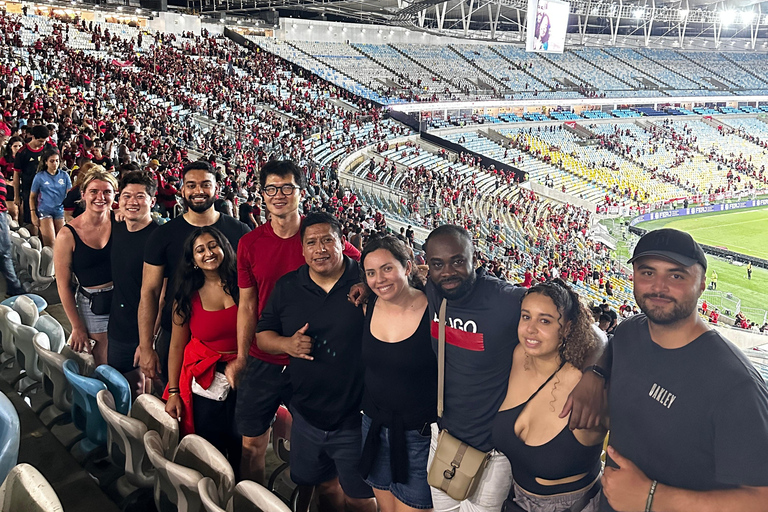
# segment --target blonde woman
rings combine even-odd
[[[100,166],[95,166],[81,177],[81,188],[85,210],[83,214],[76,218],[59,233],[54,250],[54,263],[58,292],[66,314],[72,326],[71,347],[77,351],[92,352],[97,364],[107,364],[107,334],[113,287],[111,263],[112,205],[118,185],[115,178]],[[77,279],[78,285],[75,291],[71,285],[73,273]]]

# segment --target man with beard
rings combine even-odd
[[[249,231],[246,225],[230,216],[222,215],[213,208],[217,190],[217,177],[208,162],[197,161],[186,165],[183,172],[182,196],[187,210],[183,215],[168,222],[154,231],[148,240],[145,251],[140,303],[138,313],[140,345],[140,365],[145,376],[152,379],[159,378],[164,386],[167,379],[167,361],[172,325],[171,312],[176,285],[176,269],[183,256],[184,241],[197,227],[212,226],[221,231],[227,238],[235,251],[242,236]],[[164,278],[168,278],[159,332],[154,334],[153,329],[158,312]]]
[[[454,225],[443,225],[432,231],[426,242],[426,259],[430,270],[426,290],[430,311],[433,348],[437,351],[438,313],[443,298],[447,299],[446,325],[444,413],[439,426],[461,441],[479,450],[492,453],[490,460],[473,495],[460,503],[439,489],[431,488],[435,511],[499,511],[508,494],[512,480],[510,465],[505,456],[494,449],[492,438],[492,423],[506,395],[513,351],[518,341],[516,335],[521,309],[521,300],[527,289],[514,286],[483,272],[476,272],[472,237],[466,230]],[[570,420],[570,428],[592,428],[597,426],[603,405],[604,379],[597,375],[605,371],[593,365],[586,370],[581,381],[574,390],[560,416],[564,417],[573,410]],[[437,445],[438,428],[433,424],[430,464]],[[598,354],[590,354],[588,366],[593,364]]]
[[[686,233],[671,228],[648,232],[638,243],[631,260],[634,270],[634,296],[644,314],[633,316],[618,326],[612,343],[613,360],[611,384],[609,392],[610,432],[609,460],[603,478],[604,496],[600,511],[727,512],[768,511],[768,391],[762,378],[740,350],[707,325],[697,312],[697,301],[705,289],[707,261],[701,247]]]

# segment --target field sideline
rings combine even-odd
[[[638,224],[638,227],[649,230],[667,227],[679,229],[690,233],[698,242],[713,246],[720,247],[749,256],[754,256],[768,260],[768,209],[764,207],[739,211],[721,212],[653,221]],[[768,270],[754,267],[751,281],[746,278],[746,267],[731,264],[724,260],[707,255],[709,269],[707,284],[713,268],[718,274],[718,290],[731,293],[742,300],[742,306],[763,309],[768,309],[768,294],[765,289],[768,282]]]

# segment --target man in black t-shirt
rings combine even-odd
[[[631,260],[634,270],[634,295],[644,314],[632,316],[618,326],[612,342],[613,362],[609,392],[610,434],[609,458],[603,478],[604,497],[600,511],[725,512],[766,511],[768,495],[768,388],[743,352],[710,328],[697,312],[697,301],[705,289],[707,260],[700,246],[686,233],[671,228],[648,232],[638,243]]]
[[[115,167],[111,159],[107,156],[103,154],[102,149],[102,143],[99,139],[95,140],[91,149],[93,156],[91,160],[94,164],[102,166],[108,172],[112,173],[115,171]]]
[[[31,219],[29,209],[29,198],[33,181],[38,169],[40,158],[44,149],[52,146],[47,142],[50,135],[48,128],[42,125],[37,125],[30,129],[31,139],[15,156],[13,185],[16,192],[15,201],[19,209],[24,211],[22,218],[24,223],[29,225],[30,234],[37,235],[37,228],[31,224]]]
[[[290,406],[293,419],[291,434],[291,479],[301,486],[315,486],[318,491],[322,510],[342,510],[375,512],[376,506],[371,488],[364,482],[358,470],[362,447],[360,406],[363,389],[363,375],[361,359],[361,342],[364,318],[361,310],[346,300],[350,286],[360,281],[359,267],[355,261],[343,255],[344,244],[341,223],[329,213],[313,213],[304,218],[300,231],[305,265],[281,278],[269,298],[257,325],[257,342],[260,349],[271,354],[288,354],[291,358],[287,369],[293,391]]]
[[[255,218],[254,213],[254,202],[255,200],[253,195],[249,195],[247,201],[239,207],[239,217],[240,221],[247,225],[252,231],[255,227],[261,224],[260,219]]]
[[[187,211],[184,215],[173,219],[155,230],[148,240],[145,251],[141,299],[139,306],[140,363],[143,373],[150,378],[159,377],[164,386],[167,376],[167,360],[172,326],[171,313],[176,286],[175,280],[177,267],[183,256],[184,241],[197,227],[212,226],[222,231],[236,252],[241,236],[249,231],[248,227],[230,216],[221,214],[213,208],[217,187],[217,178],[210,165],[203,161],[195,161],[184,167],[182,195]],[[160,323],[161,327],[154,345],[155,327],[164,279],[168,279],[165,294],[165,300]]]
[[[113,225],[111,262],[112,268],[120,271],[113,273],[114,293],[111,307],[108,334],[108,364],[124,374],[130,383],[134,397],[144,391],[144,376],[138,367],[139,351],[138,307],[140,300],[145,247],[150,236],[159,226],[151,218],[151,209],[155,202],[156,182],[150,173],[130,172],[123,176],[120,182],[119,207],[125,221]]]

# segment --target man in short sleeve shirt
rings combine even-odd
[[[631,260],[634,270],[634,296],[644,314],[633,316],[619,325],[612,342],[613,362],[609,394],[610,434],[609,460],[603,477],[604,495],[600,511],[613,512],[652,510],[658,512],[747,512],[768,510],[768,392],[764,381],[741,351],[708,325],[697,313],[697,301],[706,287],[707,260],[700,246],[686,233],[671,228],[648,232],[638,243]]]

